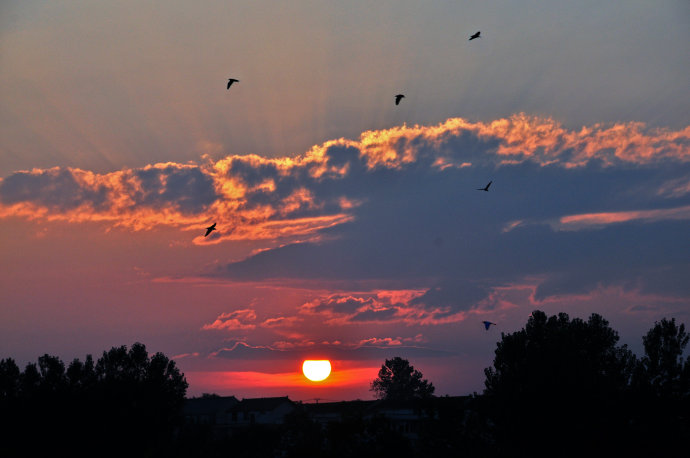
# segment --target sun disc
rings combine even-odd
[[[329,360],[305,360],[302,367],[305,377],[310,380],[316,382],[325,380],[329,376],[331,372],[331,365]]]

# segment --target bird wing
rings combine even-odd
[[[488,190],[489,187],[492,183],[492,181],[491,181],[487,184],[486,189]]]
[[[227,89],[229,89],[232,84],[232,80],[229,80],[227,84]]]
[[[207,228],[206,232],[204,236],[205,237],[209,235],[212,231],[214,229],[210,228]]]

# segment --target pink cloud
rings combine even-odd
[[[318,315],[323,318],[323,323],[332,326],[338,326],[380,323],[400,323],[408,326],[448,324],[463,321],[470,312],[464,311],[455,311],[448,307],[429,307],[423,304],[412,304],[413,300],[423,295],[427,290],[378,290],[367,292],[327,294],[305,303],[300,308],[299,314]]]
[[[248,323],[248,321],[255,321],[257,317],[255,312],[250,309],[244,309],[219,315],[213,323],[205,324],[202,328],[202,330],[251,330],[256,328],[256,324],[252,323]]]
[[[271,328],[282,327],[289,327],[293,326],[297,323],[302,321],[301,317],[294,316],[290,317],[280,316],[282,317],[268,318],[261,323],[260,326],[265,327]]]
[[[375,338],[364,339],[359,341],[358,344],[360,346],[372,345],[373,346],[399,346],[403,344],[401,338],[392,338],[388,337],[384,338],[379,338],[373,337]]]

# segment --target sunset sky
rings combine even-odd
[[[642,336],[662,316],[690,324],[690,7],[688,0],[534,1],[396,0],[184,1],[11,0],[0,3],[0,356],[14,358],[22,367],[47,352],[67,362],[135,341],[173,357],[190,382],[188,396],[209,392],[239,397],[290,396],[292,400],[373,398],[369,386],[386,357],[403,356],[436,386],[436,394],[462,395],[483,390],[483,369],[491,365],[499,335],[521,329],[534,309],[584,318],[599,312],[639,356]],[[331,359],[334,372],[325,382],[308,382],[300,372],[303,359]],[[205,227],[215,222],[218,230],[204,238]],[[397,93],[406,94],[398,107],[393,102]],[[481,320],[498,323],[487,332]],[[240,80],[226,91],[228,77]],[[492,180],[489,192],[476,191]],[[481,39],[467,41],[479,29]]]

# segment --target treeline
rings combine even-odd
[[[188,384],[174,362],[161,353],[150,356],[143,344],[135,343],[128,350],[126,346],[114,347],[96,361],[89,354],[83,362],[76,358],[67,366],[58,358],[47,354],[39,358],[37,363],[29,363],[22,372],[12,358],[0,360],[0,457],[61,455],[66,456],[157,456],[172,445],[175,429],[180,423],[180,415]]]
[[[468,457],[541,456],[567,457],[596,456],[671,456],[674,451],[687,449],[687,439],[690,435],[690,358],[683,355],[690,338],[683,325],[663,318],[643,336],[644,355],[638,356],[619,343],[619,336],[598,313],[584,320],[563,313],[551,316],[535,310],[522,330],[500,336],[492,367],[485,369],[485,391],[462,399],[433,396],[434,388],[408,361],[398,357],[386,361],[371,387],[377,397],[385,402],[412,404],[422,419],[413,434],[399,430],[385,418],[372,418],[349,402],[346,415],[324,427],[311,419],[307,406],[300,406],[281,427],[253,427],[231,437],[217,438],[211,429],[185,427],[180,414],[188,384],[173,362],[159,352],[150,357],[142,344],[111,349],[95,362],[91,357],[65,365],[57,358],[45,355],[21,371],[13,359],[0,360],[0,457],[43,456],[65,452],[70,456],[189,457],[237,456],[336,457]]]
[[[670,456],[673,451],[687,448],[687,439],[690,435],[690,356],[685,358],[683,354],[690,338],[683,324],[677,325],[675,319],[658,321],[642,338],[644,355],[638,357],[625,345],[619,345],[619,335],[600,314],[592,314],[588,320],[571,319],[565,312],[549,317],[543,312],[535,310],[522,330],[508,334],[502,334],[497,346],[492,367],[486,369],[482,413],[488,421],[480,429],[490,432],[489,439],[482,444],[482,456],[504,456],[527,453],[538,456]]]
[[[380,399],[394,401],[416,400],[434,413],[423,423],[418,440],[411,441],[403,435],[391,442],[405,444],[403,456],[445,456],[496,457],[519,456],[580,457],[587,455],[643,457],[672,455],[675,451],[687,449],[687,441],[690,436],[690,356],[682,356],[690,338],[683,324],[678,325],[674,319],[657,322],[642,338],[644,355],[638,357],[625,345],[619,345],[619,335],[602,316],[593,313],[586,321],[563,313],[548,317],[543,311],[534,311],[523,329],[513,333],[502,334],[496,348],[492,367],[485,369],[485,391],[461,403],[432,397],[434,386],[402,358],[387,359],[371,388]],[[335,451],[319,450],[310,456],[344,456]],[[378,455],[388,456],[385,450]]]

